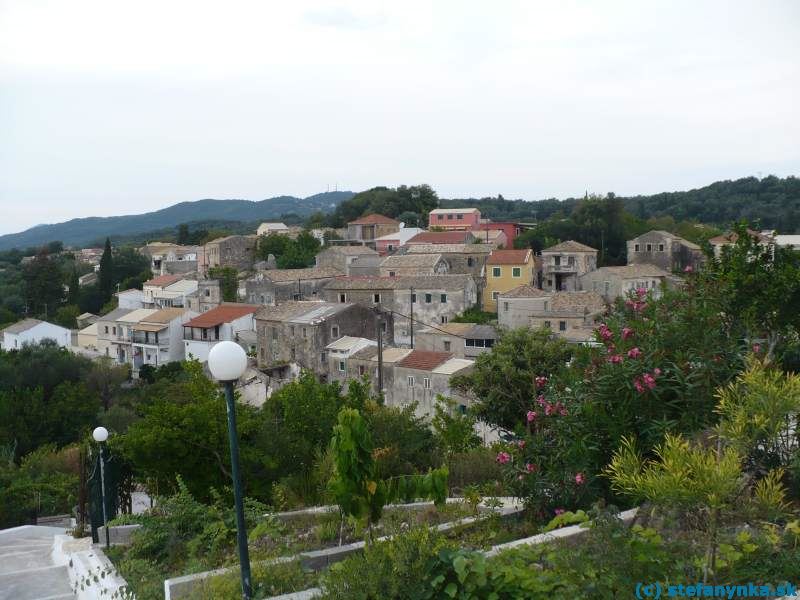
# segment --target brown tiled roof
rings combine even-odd
[[[522,249],[520,250],[494,250],[489,257],[488,264],[493,265],[500,265],[507,264],[514,265],[525,264],[529,261],[531,254],[531,249]]]
[[[544,291],[531,285],[522,285],[505,292],[501,292],[498,297],[507,298],[532,298],[549,296],[553,294],[553,292]]]
[[[147,281],[145,281],[143,285],[164,287],[171,284],[181,280],[181,277],[176,275],[161,275]]]
[[[460,243],[450,244],[440,244],[415,244],[407,247],[406,253],[412,254],[490,254],[492,250],[491,245],[481,244]]]
[[[141,323],[156,323],[163,324],[168,323],[184,314],[188,310],[184,308],[170,307],[161,309],[142,320]]]
[[[447,352],[424,351],[420,350],[414,350],[396,364],[397,366],[414,369],[430,371],[450,359],[453,355]]]
[[[302,280],[310,280],[331,278],[343,275],[343,273],[338,269],[330,267],[310,267],[312,268],[290,269],[277,269],[262,271],[263,277],[274,282],[284,282]]]
[[[262,305],[243,304],[237,303],[224,303],[219,306],[204,313],[186,323],[185,326],[203,328],[211,327],[232,321],[248,314],[254,314]]]
[[[390,277],[368,276],[351,276],[337,277],[324,286],[328,290],[381,290],[398,289],[409,290],[412,286],[416,290],[460,290],[465,289],[472,277],[465,274],[449,274],[447,275],[423,275]]]
[[[542,252],[587,252],[596,253],[598,250],[573,240],[568,240],[542,250]]]
[[[349,222],[348,224],[361,225],[384,224],[395,224],[399,225],[399,222],[395,220],[380,214],[371,214],[362,217],[354,221]]]
[[[420,233],[410,239],[406,244],[458,244],[469,243],[474,239],[474,235],[468,231],[447,231],[437,232],[430,231]]]
[[[709,244],[722,244],[735,243],[738,239],[738,234],[735,232],[730,232],[709,239]],[[750,237],[753,237],[762,242],[768,241],[771,239],[760,232],[748,228],[747,231]]]
[[[408,254],[404,255],[394,255],[386,257],[379,266],[384,269],[397,268],[428,267],[434,267],[442,258],[440,254]]]
[[[320,253],[332,251],[347,255],[376,255],[379,253],[373,249],[363,245],[333,245],[321,251]]]

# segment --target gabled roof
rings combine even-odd
[[[433,267],[442,260],[441,254],[405,254],[403,255],[394,255],[386,257],[381,263],[380,267],[385,269],[394,268],[410,268]]]
[[[461,244],[470,242],[476,237],[469,231],[426,231],[418,234],[407,241],[408,245],[417,244]]]
[[[146,319],[159,310],[153,309],[140,308],[129,312],[126,314],[116,319],[117,322],[128,323],[134,324]]]
[[[161,275],[144,282],[143,286],[144,285],[149,286],[153,286],[164,287],[173,284],[182,279],[182,277],[175,275]]]
[[[380,214],[370,214],[355,220],[348,223],[348,225],[367,225],[380,224],[399,225],[399,221],[393,219]]]
[[[434,328],[429,326],[423,327],[418,330],[417,334],[452,335],[462,337],[476,324],[472,323],[448,323],[446,324],[438,325]]]
[[[390,347],[383,347],[382,358],[384,364],[394,364],[406,357],[413,350],[409,349]],[[352,354],[351,358],[366,360],[373,362],[377,362],[378,351],[377,346],[369,346]]]
[[[506,292],[501,292],[498,297],[505,298],[535,298],[551,296],[554,292],[545,291],[530,285],[521,285]]]
[[[491,254],[492,248],[490,245],[482,244],[458,243],[448,244],[416,244],[408,246],[406,252],[408,254]]]
[[[542,250],[542,253],[559,252],[580,252],[597,253],[597,250],[586,245],[573,240],[568,240]]]
[[[256,313],[261,307],[260,305],[233,303],[222,303],[222,304],[204,313],[184,324],[185,327],[189,327],[206,328],[228,323],[247,315]]]
[[[198,286],[197,280],[185,279],[181,279],[177,281],[164,287],[164,291],[168,292],[179,293],[187,293],[195,290]]]
[[[99,321],[115,321],[120,318],[134,311],[134,309],[124,308],[116,308],[108,313],[99,317]]]
[[[263,275],[263,278],[275,282],[286,282],[302,280],[330,279],[344,274],[338,269],[330,267],[310,267],[312,268],[294,269],[273,269],[259,272],[259,275]]]
[[[355,348],[370,346],[376,346],[378,342],[365,338],[349,336],[343,336],[326,346],[326,350],[343,351],[351,351]]]
[[[568,312],[583,311],[590,313],[601,312],[605,310],[606,305],[601,295],[593,291],[568,291],[554,293],[550,301],[550,309],[554,312],[564,311]]]
[[[161,324],[166,324],[186,313],[188,309],[173,307],[161,309],[141,320],[140,323]]]
[[[450,352],[425,351],[419,350],[412,350],[410,353],[397,363],[397,366],[407,368],[430,371],[443,364],[453,356]]]
[[[288,301],[275,306],[261,306],[256,315],[257,320],[277,321],[305,324],[317,324],[332,316],[342,312],[354,306],[352,303],[337,303],[321,301]]]
[[[738,242],[738,234],[734,231],[732,231],[709,239],[709,244],[732,244]],[[760,242],[765,243],[773,240],[771,237],[761,232],[747,228],[747,232],[750,237],[755,238]]]
[[[320,252],[320,253],[334,251],[346,255],[361,255],[365,254],[370,255],[375,255],[379,253],[373,249],[363,245],[331,245]]]
[[[493,250],[486,264],[493,265],[518,265],[527,264],[530,260],[533,252],[529,249],[523,249],[519,250]]]
[[[27,318],[23,320],[8,326],[1,330],[2,333],[17,334],[27,331],[44,322],[42,320],[31,318]]]
[[[433,373],[440,374],[453,375],[465,369],[473,367],[475,361],[474,360],[458,358],[451,358],[431,371]]]
[[[397,289],[408,290],[413,287],[417,290],[460,290],[465,289],[472,277],[464,274],[449,274],[447,275],[423,275],[390,277],[368,276],[348,276],[335,278],[324,287],[328,290],[390,290]]]

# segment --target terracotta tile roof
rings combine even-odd
[[[402,367],[428,371],[434,369],[449,360],[453,355],[447,352],[424,351],[420,350],[414,350],[396,364],[397,366]]]
[[[440,254],[406,254],[404,255],[394,255],[386,257],[379,266],[384,269],[399,268],[428,267],[432,268],[443,259]]]
[[[439,232],[430,231],[420,233],[410,239],[406,244],[458,244],[469,243],[474,239],[474,235],[469,231],[445,231]]]
[[[543,253],[548,252],[587,252],[596,253],[598,250],[573,240],[568,240],[542,250]]]
[[[384,224],[395,224],[399,225],[399,222],[395,220],[380,214],[371,214],[362,217],[354,221],[349,222],[348,225],[361,225]]]
[[[185,326],[190,327],[206,328],[230,322],[248,314],[253,314],[261,308],[261,305],[244,304],[236,303],[224,303],[219,306],[204,313],[186,323]]]
[[[498,297],[505,298],[533,298],[551,296],[553,292],[544,291],[531,285],[522,285],[505,292],[501,292]]]
[[[530,260],[531,254],[531,249],[522,249],[520,250],[494,250],[489,257],[487,264],[492,265],[501,265],[505,264],[514,265],[526,264]]]
[[[428,290],[463,290],[468,286],[472,276],[464,274],[456,274],[452,275],[423,275],[390,277],[368,276],[351,276],[337,277],[324,286],[326,290],[388,290],[397,289],[408,290],[412,287],[419,291]]]
[[[183,278],[179,276],[175,275],[161,275],[147,281],[145,281],[143,285],[164,287],[171,284],[175,283]]]
[[[452,244],[415,244],[407,247],[406,253],[412,254],[490,254],[492,250],[491,245],[481,244],[458,243]]]

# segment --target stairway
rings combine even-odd
[[[39,526],[22,526],[0,531],[0,600],[60,600],[72,599],[76,597],[71,588],[66,566],[57,566],[51,558],[54,536],[66,533],[63,528]]]

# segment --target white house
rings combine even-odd
[[[144,307],[144,291],[133,288],[115,293],[118,299],[118,308],[133,310]]]
[[[171,362],[184,360],[183,325],[198,314],[183,308],[163,308],[144,318],[131,326],[131,342],[132,348],[131,359],[135,372],[145,364],[155,367]]]
[[[152,292],[153,308],[187,307],[187,297],[198,290],[198,281],[191,279],[182,279],[158,289],[154,289]]]
[[[155,304],[154,296],[157,292],[161,292],[165,288],[181,280],[180,276],[167,274],[169,275],[161,275],[144,282],[142,291],[144,296],[143,301],[145,308],[152,308]]]
[[[53,340],[60,347],[67,348],[71,346],[71,330],[48,322],[32,318],[28,318],[2,329],[2,340],[0,346],[3,350],[21,349],[24,344],[37,344],[46,339]]]
[[[284,223],[280,222],[265,222],[261,223],[257,229],[257,235],[261,236],[262,235],[278,234],[289,235],[289,228]]]
[[[255,323],[254,314],[260,309],[261,305],[237,303],[222,303],[221,305],[205,312],[183,324],[184,355],[187,359],[191,357],[203,362],[207,361],[210,350],[220,341],[235,341],[244,346],[246,350],[255,352]]]

